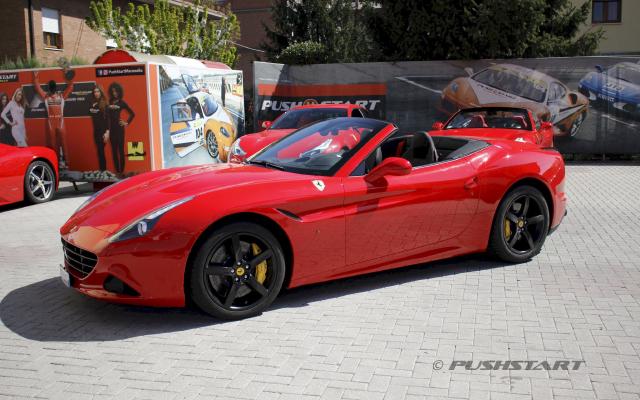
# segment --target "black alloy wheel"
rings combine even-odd
[[[285,258],[278,240],[265,228],[257,224],[241,222],[228,225],[214,232],[201,246],[193,264],[191,274],[191,294],[194,301],[203,311],[222,319],[240,319],[259,314],[276,298],[283,284],[285,272]]]
[[[513,262],[522,262],[531,258],[539,253],[548,234],[550,219],[548,206],[544,197],[538,189],[530,186],[520,186],[508,193],[500,204],[493,224],[489,250],[504,261]]]

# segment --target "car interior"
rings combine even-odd
[[[391,157],[400,157],[408,160],[414,168],[436,163],[455,160],[471,154],[488,146],[486,142],[479,140],[441,136],[432,136],[422,130],[411,134],[395,134],[387,139],[358,166],[351,175],[356,176],[362,176],[368,173],[385,159]]]

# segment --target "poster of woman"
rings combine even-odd
[[[3,110],[0,114],[0,118],[2,118],[3,122],[11,126],[11,134],[18,147],[28,147],[24,116],[27,103],[22,89],[18,88],[14,93],[12,99]],[[9,120],[9,115],[11,116]]]
[[[0,118],[0,143],[13,146],[16,146],[17,144],[13,138],[11,131],[11,125],[5,122],[4,119]],[[9,98],[7,94],[3,92],[0,95],[0,114],[6,108],[9,102]]]
[[[93,139],[96,147],[99,171],[105,171],[107,167],[105,155],[105,146],[109,138],[110,133],[108,124],[107,111],[108,102],[101,87],[97,84],[92,91],[93,97],[93,102],[89,110],[92,121],[93,131]]]
[[[124,95],[123,87],[118,82],[113,82],[109,87],[109,97],[108,116],[109,136],[111,144],[113,159],[116,171],[119,175],[123,174],[125,167],[125,127],[132,123],[135,113],[123,99]],[[121,112],[125,111],[126,119]]]

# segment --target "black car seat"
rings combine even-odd
[[[403,157],[411,162],[412,166],[416,167],[433,163],[438,161],[438,157],[435,145],[433,140],[427,132],[424,131],[414,132],[410,141],[410,145],[403,155]]]

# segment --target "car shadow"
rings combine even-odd
[[[91,183],[76,184],[76,188],[69,183],[61,183],[62,186],[56,191],[55,195],[51,201],[54,202],[58,200],[63,199],[85,196],[91,195],[94,191],[93,186]],[[30,206],[32,206],[32,204],[26,201],[22,201],[16,203],[0,206],[0,213],[7,211],[19,209]]]
[[[72,342],[112,341],[162,333],[182,331],[231,322],[217,320],[193,308],[157,308],[112,304],[90,298],[65,287],[58,278],[51,278],[10,291],[0,302],[0,320],[9,330],[26,339],[47,342]],[[273,310],[304,307],[315,302],[423,280],[500,267],[508,265],[476,255],[432,263],[416,265],[382,272],[302,287],[284,291],[269,308],[264,315]]]

